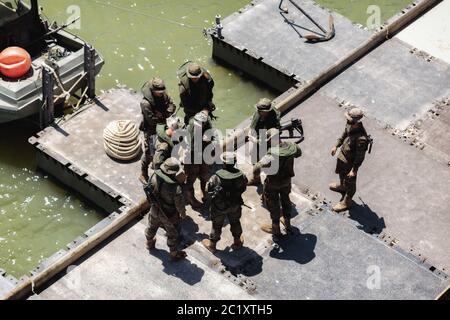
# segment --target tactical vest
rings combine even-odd
[[[234,207],[242,205],[243,201],[242,199],[242,195],[246,188],[245,178],[243,173],[239,170],[236,169],[236,172],[231,172],[227,170],[222,169],[217,172],[216,175],[219,179],[220,183],[215,187],[214,194],[212,198],[212,205],[218,209],[223,210]]]
[[[274,128],[279,128],[280,125],[279,120],[279,116],[277,112],[278,111],[272,110],[265,120],[262,120],[259,114],[259,112],[256,112],[252,120],[251,129],[252,127],[256,131],[258,138],[259,136],[259,130],[264,130],[262,129],[268,130]]]
[[[285,180],[290,179],[295,176],[294,167],[295,156],[297,152],[297,148],[296,144],[288,142],[282,142],[278,147],[272,148],[267,152],[275,157],[279,157],[279,169],[276,174],[267,177],[272,181],[281,181]]]
[[[154,176],[156,181],[156,185],[154,185],[157,197],[164,212],[169,218],[177,213],[174,200],[180,187],[178,183],[174,180],[165,174],[160,170],[156,170]]]
[[[151,85],[148,81],[143,86],[141,90],[142,93],[144,97],[149,103],[151,107],[156,109],[160,112],[163,113],[167,113],[167,109],[169,101],[169,97],[165,92],[162,99],[163,103],[162,105],[157,105],[157,104],[151,90]]]
[[[190,101],[189,106],[184,106],[185,112],[191,116],[203,110],[203,109],[209,101],[208,100],[209,91],[211,90],[214,82],[209,72],[205,69],[201,68],[203,77],[199,81],[198,85],[200,90],[199,92],[192,92],[191,84],[190,80],[187,75],[186,70],[187,64],[191,63],[187,61],[178,71],[178,77],[180,81],[180,84],[190,96]]]
[[[355,159],[358,147],[361,147],[364,153],[368,150],[369,138],[365,129],[361,124],[361,127],[351,132],[348,125],[346,129],[347,131],[347,136],[344,141],[341,147],[341,152],[339,158],[343,161],[348,163],[352,163]]]

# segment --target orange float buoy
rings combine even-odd
[[[31,57],[29,53],[25,50],[19,47],[10,47],[3,50],[0,54],[0,73],[7,77],[15,79],[19,78],[23,76],[30,70],[31,66]]]

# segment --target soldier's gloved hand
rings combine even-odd
[[[331,151],[331,155],[334,157],[336,155],[337,151],[337,147],[335,147],[337,146],[333,147]]]

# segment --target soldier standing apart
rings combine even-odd
[[[352,199],[356,192],[356,184],[358,171],[364,160],[370,139],[361,121],[364,116],[363,112],[360,108],[355,108],[346,113],[347,124],[343,134],[338,140],[336,144],[332,149],[331,154],[335,156],[339,147],[341,149],[337,159],[336,174],[339,174],[340,182],[330,184],[330,190],[341,193],[343,197],[342,201],[335,205],[332,209],[336,212],[340,212],[348,210],[352,204]]]
[[[152,201],[149,216],[148,227],[145,232],[147,243],[147,249],[151,251],[155,248],[157,231],[161,227],[165,229],[167,237],[167,244],[170,249],[170,257],[171,261],[177,261],[185,258],[187,253],[178,250],[180,240],[181,220],[186,217],[186,211],[184,198],[182,188],[183,181],[179,181],[178,177],[182,171],[180,162],[174,158],[170,158],[163,163],[160,170],[156,170],[150,180],[149,184],[146,188],[146,192],[151,192],[157,201]]]
[[[218,143],[217,137],[206,134],[213,130],[211,118],[209,117],[207,112],[202,111],[190,120],[188,128],[188,133],[187,137],[188,141],[188,151],[186,155],[189,159],[184,161],[187,178],[185,189],[186,199],[194,209],[200,208],[203,204],[195,198],[194,185],[195,181],[199,178],[204,199],[206,196],[206,185],[211,176],[212,164],[205,163],[204,154],[205,149],[211,144],[215,144]]]
[[[256,110],[253,116],[250,128],[250,133],[249,138],[254,147],[252,151],[252,157],[256,156],[256,162],[260,160],[260,151],[261,147],[260,140],[260,130],[268,130],[273,128],[280,129],[280,114],[278,110],[274,107],[271,100],[264,98],[259,101],[255,106]],[[249,181],[249,185],[260,185],[261,183],[260,170],[254,170],[253,178]]]
[[[164,161],[173,156],[173,157],[177,156],[172,154],[174,148],[179,141],[174,141],[174,137],[176,134],[177,130],[181,129],[182,126],[181,119],[177,117],[171,117],[167,119],[167,124],[160,124],[157,126],[156,133],[157,138],[156,139],[155,149],[156,149],[153,161],[153,166],[155,170],[160,169],[160,167],[164,162]]]
[[[265,232],[275,235],[280,235],[280,221],[284,224],[287,232],[292,232],[291,219],[292,204],[290,198],[292,184],[291,180],[295,176],[294,167],[295,158],[299,158],[302,154],[300,147],[296,144],[292,142],[280,142],[280,133],[278,129],[270,129],[267,133],[267,142],[270,148],[267,155],[262,158],[256,165],[254,170],[259,170],[270,167],[278,162],[278,168],[271,168],[275,173],[267,175],[264,185],[263,201],[267,207],[270,213],[272,224],[263,225],[261,229]]]
[[[212,224],[212,230],[209,239],[202,240],[202,244],[212,253],[216,253],[216,245],[220,240],[225,220],[227,217],[230,224],[231,232],[234,238],[234,242],[232,246],[233,250],[238,250],[243,246],[242,227],[240,221],[242,214],[242,204],[243,206],[242,194],[246,191],[247,179],[243,172],[236,168],[236,156],[234,153],[226,152],[222,154],[223,169],[219,170],[209,181],[206,188],[212,204],[210,208]]]
[[[197,64],[192,62],[181,67],[184,68],[179,76],[180,80],[179,86],[181,106],[184,110],[185,116],[184,122],[188,124],[191,118],[201,111],[207,111],[209,116],[213,117],[211,113],[215,110],[215,106],[213,102],[213,95],[214,81],[209,72]]]
[[[141,175],[139,179],[143,184],[147,184],[149,179],[148,171],[150,164],[153,160],[155,150],[156,128],[157,124],[164,124],[167,118],[171,116],[175,111],[176,107],[172,100],[167,93],[165,84],[163,80],[159,78],[154,78],[148,82],[146,82],[142,88],[142,93],[144,97],[141,103],[141,109],[143,116],[143,121],[141,125],[141,129],[144,133],[144,153],[141,162]]]

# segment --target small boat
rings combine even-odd
[[[55,73],[55,80],[54,95],[57,96],[61,94],[70,92],[72,94],[86,86],[85,59],[85,52],[86,42],[75,35],[63,29],[68,25],[59,27],[54,24],[50,26],[47,21],[41,18],[39,11],[38,0],[31,0],[31,6],[26,5],[22,0],[10,1],[0,0],[0,52],[13,48],[20,48],[27,52],[31,58],[31,66],[26,74],[16,79],[8,77],[0,72],[0,123],[7,122],[27,117],[39,113],[43,105],[43,86],[42,82],[43,66],[49,66]],[[103,58],[95,51],[95,65],[94,72],[95,76],[99,73],[104,64]]]

